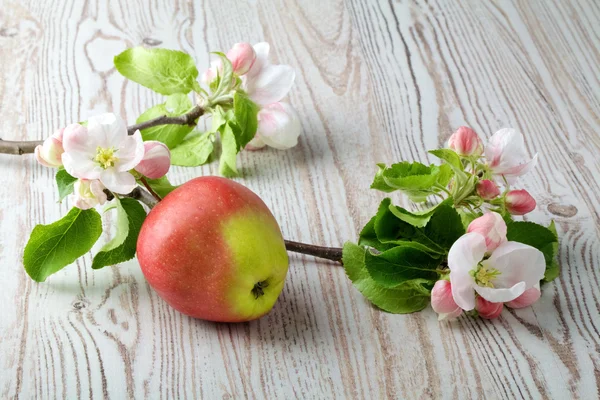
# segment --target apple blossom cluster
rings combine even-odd
[[[103,211],[116,210],[116,234],[93,258],[93,269],[128,261],[136,255],[136,243],[146,212],[139,201],[151,206],[175,189],[166,176],[171,166],[199,166],[211,161],[215,153],[220,154],[220,174],[226,176],[237,176],[237,154],[244,149],[255,150],[265,146],[281,149],[289,149],[297,144],[302,127],[295,109],[283,100],[294,84],[295,72],[291,66],[272,63],[269,58],[270,45],[263,42],[253,46],[248,43],[236,43],[227,54],[213,53],[218,57],[201,76],[193,58],[184,52],[157,48],[133,47],[114,57],[115,68],[126,78],[164,96],[164,102],[145,110],[129,128],[120,117],[110,113],[91,117],[86,121],[69,125],[58,130],[35,149],[35,157],[42,166],[55,168],[59,202],[68,197],[72,208],[67,215],[52,224],[36,226],[25,248],[24,265],[28,274],[36,281],[42,281],[91,250],[102,232],[101,216],[95,208],[110,201]],[[211,127],[203,133],[198,127],[200,119],[205,116],[210,117]]]
[[[278,149],[288,149],[296,145],[302,129],[296,110],[288,103],[281,101],[289,92],[295,80],[295,72],[293,68],[287,65],[279,65],[271,64],[268,59],[270,48],[268,43],[262,42],[252,46],[248,43],[236,43],[227,54],[227,59],[232,63],[233,73],[240,77],[239,85],[252,101],[260,107],[258,114],[258,128],[255,136],[245,147],[250,150],[258,150],[266,145]],[[201,81],[209,87],[214,87],[223,71],[222,60],[218,59],[211,63],[211,67],[202,74]]]
[[[35,149],[35,155],[38,162],[46,167],[63,168],[69,175],[78,179],[73,183],[74,189],[69,198],[74,206],[84,210],[103,204],[107,201],[107,194],[128,195],[138,185],[137,180],[146,178],[159,179],[166,175],[170,167],[170,152],[166,145],[157,141],[143,141],[139,130],[130,136],[124,121],[114,114],[105,114],[89,118],[86,125],[72,124],[56,132]]]
[[[528,221],[516,221],[515,217],[522,216],[534,210],[537,202],[526,190],[512,188],[519,178],[535,168],[538,156],[528,157],[522,135],[513,129],[501,129],[490,137],[486,145],[471,128],[461,127],[449,137],[448,148],[429,151],[444,162],[440,165],[403,162],[388,166],[381,164],[371,187],[386,192],[401,191],[415,202],[430,202],[427,210],[414,212],[392,204],[389,198],[383,200],[376,214],[361,231],[358,244],[345,243],[343,259],[347,274],[361,293],[377,306],[389,312],[404,313],[418,311],[430,304],[441,320],[456,318],[465,312],[489,319],[498,317],[504,308],[523,308],[532,304],[541,297],[541,283],[555,279],[560,272],[557,261],[558,241],[554,222],[548,227]],[[441,199],[436,204],[430,201],[432,197]]]

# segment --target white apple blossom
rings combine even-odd
[[[72,205],[83,210],[92,208],[99,204],[102,205],[107,201],[107,195],[103,191],[105,188],[99,180],[94,180],[80,179],[74,183],[74,192],[69,197]]]
[[[63,146],[65,151],[62,156],[62,161],[67,172],[76,178],[92,180],[99,180],[106,188],[115,193],[126,194],[132,191],[136,186],[136,179],[129,171],[135,168],[144,157],[144,146],[140,132],[136,131],[134,135],[128,135],[126,123],[114,114],[102,114],[88,119],[87,127],[76,124],[67,127],[63,135]]]
[[[267,145],[274,148],[282,150],[288,149],[297,145],[299,136],[303,130],[298,116],[294,108],[289,104],[282,102],[278,102],[267,106],[258,112],[258,129],[255,137],[249,144],[249,149],[257,149]]]
[[[509,129],[505,128],[498,131],[490,138],[485,149],[485,155],[490,169],[494,175],[504,176],[509,183],[513,183],[518,177],[524,175],[535,167],[538,157],[537,152],[531,160],[526,152],[524,141],[522,134],[513,129]]]
[[[489,258],[484,259],[486,251],[486,241],[484,236],[475,232],[471,232],[464,235],[455,242],[449,251],[448,260],[452,293],[455,302],[464,310],[468,311],[474,309],[476,305],[476,293],[484,299],[493,303],[502,303],[514,300],[538,283],[543,278],[546,264],[543,254],[538,250],[530,246],[517,242],[508,241],[503,243],[494,250]]]

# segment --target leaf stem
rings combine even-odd
[[[145,177],[141,176],[140,180],[144,186],[148,191],[157,201],[161,201],[162,199],[151,187],[148,183]]]

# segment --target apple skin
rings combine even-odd
[[[137,243],[137,255],[142,271],[150,285],[170,306],[187,315],[206,320],[225,322],[239,322],[252,320],[261,317],[271,310],[283,288],[288,268],[288,258],[280,228],[269,209],[260,198],[246,187],[228,179],[217,177],[200,177],[187,182],[169,194],[151,210],[142,226]]]

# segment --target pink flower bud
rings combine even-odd
[[[528,213],[532,211],[536,208],[536,201],[526,190],[522,189],[520,190],[512,190],[507,193],[505,199],[505,205],[508,212],[513,215],[523,215]]]
[[[45,140],[43,144],[36,147],[34,151],[36,159],[42,166],[57,168],[62,166],[62,155],[64,152],[62,141],[64,128],[58,130],[50,137]]]
[[[247,73],[250,69],[254,63],[256,59],[256,53],[253,47],[248,43],[236,43],[232,48],[227,54],[227,58],[231,61],[234,73],[239,75],[243,75]]]
[[[500,191],[497,185],[493,181],[489,180],[481,180],[477,185],[476,189],[477,193],[482,199],[487,200],[491,200],[495,198],[500,195]]]
[[[449,138],[448,146],[461,156],[480,156],[483,152],[483,143],[475,131],[468,127],[463,126],[458,128],[456,132]]]
[[[493,251],[501,244],[506,241],[507,227],[505,222],[500,214],[493,212],[489,212],[478,218],[477,218],[470,223],[467,229],[467,233],[475,232],[480,234],[485,237],[486,249],[488,253]]]
[[[511,308],[522,308],[527,307],[531,305],[537,301],[541,296],[541,291],[538,283],[537,285],[527,290],[520,296],[513,300],[509,302],[505,303],[505,305]]]
[[[170,152],[167,146],[161,142],[157,141],[147,141],[143,143],[145,152],[142,160],[135,168],[136,171],[151,179],[157,179],[162,177],[169,171],[170,165]]]
[[[503,309],[503,303],[493,303],[486,300],[482,297],[478,296],[476,299],[476,309],[481,317],[485,319],[493,319],[498,317],[501,313]]]
[[[438,280],[433,287],[431,294],[431,304],[433,309],[438,315],[438,320],[453,319],[459,316],[463,311],[456,303],[453,298],[451,288],[451,282],[444,280]]]

